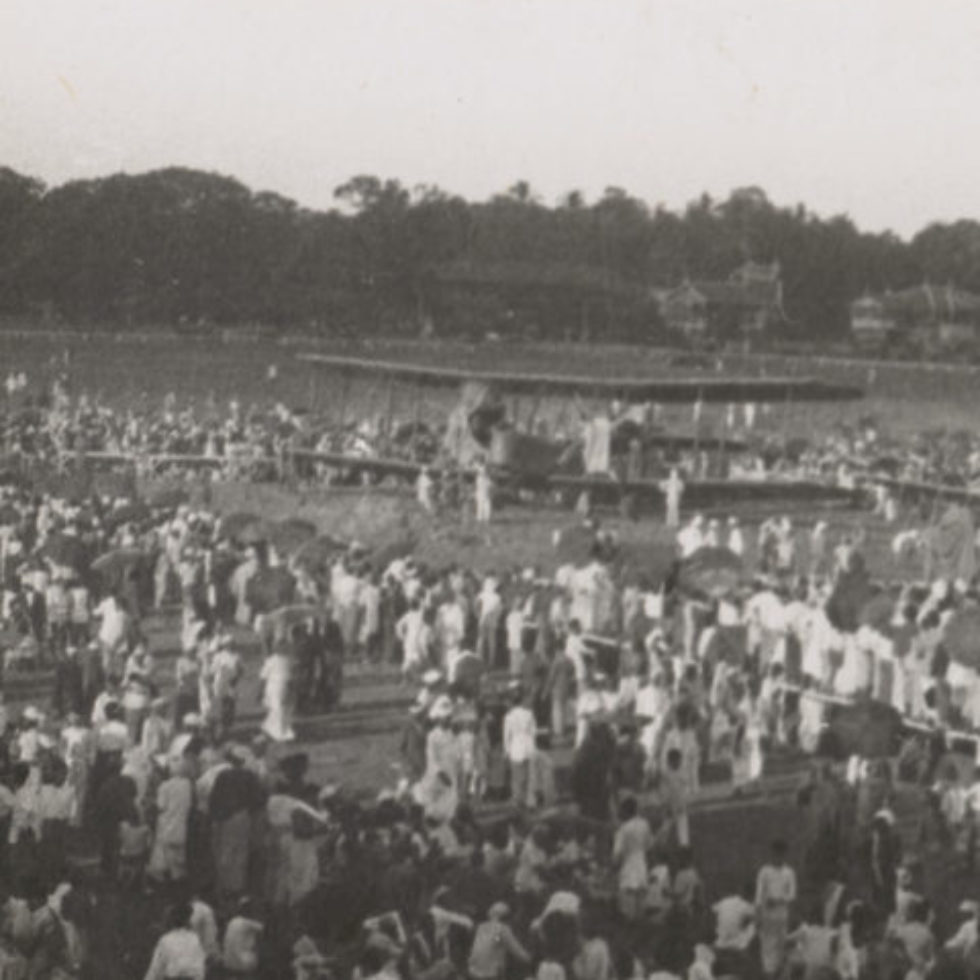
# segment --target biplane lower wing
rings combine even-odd
[[[117,464],[134,463],[142,461],[155,465],[168,465],[210,468],[220,468],[229,461],[224,458],[194,454],[164,453],[146,454],[100,451],[88,451],[80,453],[66,453],[67,458],[79,458],[87,462],[100,463],[112,465]]]
[[[852,490],[818,482],[777,480],[692,480],[684,484],[682,502],[685,507],[705,507],[729,503],[762,502],[766,501],[856,504],[863,498],[862,490]],[[611,477],[554,475],[546,481],[551,488],[576,492],[590,492],[598,502],[614,502],[630,495],[640,500],[662,502],[665,498],[665,491],[658,480],[620,481]]]
[[[628,403],[752,403],[848,401],[864,398],[862,389],[804,377],[735,377],[719,375],[646,379],[638,378],[606,378],[585,376],[460,370],[373,359],[309,353],[297,355],[299,359],[345,377],[375,376],[434,388],[459,387],[467,382],[485,383],[507,393],[537,397],[571,397],[575,395],[619,400]]]
[[[416,479],[423,468],[420,464],[395,458],[375,457],[364,457],[352,454],[334,453],[314,450],[292,449],[289,454],[295,459],[303,459],[356,473],[369,473],[380,477],[393,476],[409,479]],[[429,468],[435,477],[440,474],[437,468]]]
[[[903,495],[932,498],[937,498],[967,504],[980,504],[980,489],[921,481],[903,480],[895,478],[874,475],[867,478],[868,482],[895,490]]]

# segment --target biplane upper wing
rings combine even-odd
[[[467,381],[483,382],[513,394],[536,396],[599,396],[631,403],[682,403],[707,402],[720,403],[814,401],[843,401],[863,398],[864,392],[858,388],[824,382],[814,378],[705,376],[684,378],[670,377],[652,379],[606,378],[565,375],[457,370],[390,361],[309,353],[298,355],[300,359],[344,376],[381,376],[431,387],[457,387]]]

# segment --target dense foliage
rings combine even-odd
[[[427,325],[443,335],[507,333],[663,340],[654,292],[686,279],[723,278],[746,259],[781,262],[788,334],[811,342],[839,338],[847,331],[849,302],[866,290],[906,287],[927,280],[980,292],[980,223],[969,221],[928,227],[908,243],[891,234],[862,234],[847,217],[818,218],[803,207],[778,208],[756,187],[736,191],[723,203],[704,196],[680,213],[649,206],[615,187],[590,205],[575,191],[554,206],[545,205],[524,182],[485,202],[469,202],[432,187],[406,188],[396,181],[359,175],[336,190],[337,210],[314,213],[275,193],[255,193],[233,179],[181,168],[70,183],[48,191],[37,181],[0,168],[0,314],[39,316],[53,321],[126,326],[263,324],[328,332],[416,334]]]

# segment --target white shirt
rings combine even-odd
[[[205,953],[197,934],[190,929],[176,929],[163,935],[157,943],[150,966],[145,976],[145,980],[166,980],[178,977],[194,980],[205,980],[206,972],[206,960]]]
[[[101,617],[101,623],[98,634],[98,639],[106,646],[113,647],[120,643],[125,637],[127,625],[126,612],[111,598],[103,601],[96,610],[96,614]]]
[[[732,895],[719,901],[714,907],[716,918],[716,940],[715,944],[717,948],[743,950],[747,948],[754,935],[753,923],[755,911],[754,906],[740,896]]]
[[[226,969],[240,972],[256,970],[258,962],[257,939],[262,929],[262,924],[237,915],[230,920],[226,928],[223,946],[223,962]]]
[[[535,751],[537,726],[535,718],[530,709],[522,705],[517,705],[509,710],[504,718],[503,735],[503,744],[505,755],[510,762],[519,763],[529,761]]]

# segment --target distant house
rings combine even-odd
[[[867,293],[851,304],[850,313],[852,336],[858,346],[869,349],[876,349],[885,345],[897,332],[897,322],[889,311],[884,299]]]
[[[885,293],[877,296],[865,295],[851,305],[851,328],[856,343],[868,347],[881,346],[892,337],[903,336],[925,349],[949,349],[972,343],[980,336],[980,296],[950,286],[939,287],[927,283],[905,290]]]
[[[661,315],[668,328],[692,340],[757,335],[784,320],[782,288],[779,263],[763,264],[748,262],[735,271],[727,280],[686,280],[677,287],[661,293],[659,298]]]

